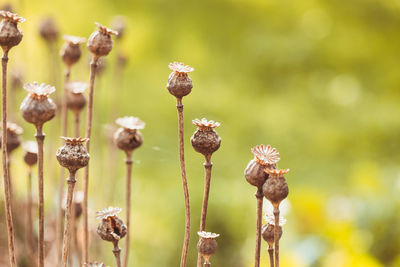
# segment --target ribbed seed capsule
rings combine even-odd
[[[118,241],[126,235],[127,230],[126,226],[123,222],[117,215],[122,210],[117,207],[110,207],[97,212],[96,218],[101,220],[97,230],[98,235],[105,241],[114,242]]]
[[[133,151],[135,149],[141,146],[143,142],[143,138],[141,133],[138,129],[144,129],[145,123],[138,118],[134,117],[129,117],[125,117],[119,118],[115,121],[121,127],[115,132],[114,137],[114,141],[118,148],[127,152]]]
[[[65,43],[61,49],[60,54],[65,64],[70,67],[77,62],[80,58],[82,53],[80,45],[84,43],[85,42],[85,38],[75,36],[67,35],[63,35],[63,39],[65,40]]]
[[[188,75],[188,73],[189,73],[195,70],[191,67],[182,63],[175,62],[169,64],[169,67],[172,71],[168,79],[167,86],[168,91],[173,95],[178,98],[182,98],[184,96],[188,95],[193,87],[192,81]]]
[[[220,122],[208,121],[204,118],[202,120],[196,119],[192,121],[194,125],[198,126],[198,128],[191,138],[191,142],[194,149],[205,156],[213,154],[217,150],[219,149],[221,143],[221,139],[218,134],[213,129],[220,126]]]
[[[23,35],[22,31],[18,29],[17,24],[17,23],[21,23],[25,21],[25,19],[17,15],[8,11],[0,10],[0,16],[4,18],[3,19],[0,24],[0,46],[4,49],[2,50],[7,51],[21,42]]]
[[[68,169],[70,172],[74,172],[81,168],[87,166],[89,161],[90,157],[84,145],[83,144],[89,139],[85,138],[75,138],[61,137],[65,140],[65,145],[58,149],[56,153],[57,160],[59,161],[60,165]]]
[[[217,241],[215,240],[219,235],[220,234],[210,233],[212,232],[207,232],[201,231],[203,232],[198,232],[200,239],[197,245],[198,251],[201,255],[204,258],[205,262],[209,262],[209,258],[216,252],[217,246],[218,248]]]
[[[266,198],[271,202],[274,207],[278,207],[282,200],[284,200],[288,195],[289,191],[287,182],[283,175],[287,173],[289,169],[284,170],[268,169],[265,171],[268,173],[269,177],[263,186],[263,193]]]
[[[86,98],[84,94],[85,91],[88,86],[88,84],[83,82],[69,82],[66,86],[67,91],[68,89],[67,98],[67,108],[74,112],[75,113],[80,113],[82,110],[86,105]]]
[[[97,23],[95,23],[98,28],[98,30],[92,33],[89,38],[87,44],[87,46],[90,52],[98,58],[102,56],[105,56],[109,54],[112,49],[113,43],[112,39],[111,38],[111,34],[117,35],[117,32],[110,29],[96,22]]]

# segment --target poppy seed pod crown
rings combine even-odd
[[[65,141],[65,145],[58,149],[56,153],[56,157],[60,164],[62,166],[66,168],[71,172],[74,172],[81,168],[87,166],[89,161],[90,157],[84,145],[83,144],[89,139],[85,138],[75,138],[61,137]]]
[[[289,169],[282,170],[270,169],[266,169],[267,174],[268,172],[269,177],[263,186],[263,193],[264,195],[273,205],[275,207],[279,206],[280,202],[288,196],[289,191],[287,182],[283,175],[287,173]]]
[[[135,149],[141,146],[143,142],[143,138],[141,133],[138,129],[144,129],[145,123],[138,118],[131,116],[132,117],[125,116],[127,117],[117,118],[116,123],[121,127],[115,132],[114,137],[114,141],[118,148],[127,152],[133,151]]]
[[[196,119],[191,122],[198,127],[198,128],[191,138],[191,142],[194,149],[205,156],[212,154],[219,149],[221,143],[221,139],[218,134],[213,129],[220,126],[220,122],[208,121],[204,117],[202,120]]]
[[[188,73],[189,73],[195,70],[191,67],[187,65],[183,65],[185,64],[183,63],[174,62],[169,64],[169,67],[172,71],[168,79],[167,86],[168,91],[173,95],[178,98],[182,98],[182,97],[187,95],[190,93],[193,86],[192,81],[188,75]]]
[[[22,31],[18,29],[17,24],[17,23],[21,23],[25,21],[25,19],[21,17],[20,17],[16,14],[9,12],[10,11],[0,10],[0,16],[4,18],[3,19],[0,24],[0,46],[2,47],[4,51],[7,51],[21,42],[23,35]]]
[[[97,23],[95,23],[98,28],[98,30],[92,33],[89,38],[87,44],[87,46],[90,52],[98,58],[104,56],[108,55],[112,49],[113,43],[112,38],[111,40],[111,35],[117,35],[117,32],[110,29],[96,22]]]

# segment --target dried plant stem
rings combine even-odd
[[[10,184],[8,172],[7,156],[7,91],[7,72],[8,54],[8,50],[4,49],[3,48],[4,52],[2,58],[2,145],[2,160],[3,172],[5,208],[8,238],[8,245],[10,266],[12,267],[16,266],[15,252],[14,243],[14,231],[13,226],[12,211],[10,189]]]
[[[90,75],[89,94],[87,114],[86,129],[86,138],[90,138],[86,143],[86,148],[89,153],[90,145],[90,139],[92,127],[93,105],[94,86],[96,70],[98,63],[98,57],[93,56],[92,60],[90,64]],[[89,263],[88,250],[88,241],[89,237],[88,222],[88,196],[89,174],[89,164],[85,167],[84,184],[84,188],[83,211],[83,223],[84,227],[83,232],[84,230],[83,247],[83,263]]]
[[[62,203],[64,191],[65,168],[60,168],[59,189],[59,204],[57,224],[57,243],[58,259],[62,258],[61,257],[62,241],[62,230],[63,214]],[[67,136],[68,128],[68,123],[67,100],[67,91],[66,87],[69,81],[70,77],[70,66],[67,66],[65,73],[64,80],[64,85],[62,101],[61,115],[62,123],[62,136]]]
[[[274,236],[275,248],[275,267],[279,267],[279,217],[280,213],[279,209],[279,205],[275,206],[274,207],[274,211],[273,211],[275,218]]]
[[[205,163],[203,164],[205,169],[205,182],[203,200],[203,201],[200,224],[200,231],[205,231],[208,202],[210,189],[211,173],[212,167],[213,165],[211,161],[211,154],[205,157]],[[202,257],[200,253],[198,253],[197,266],[201,267]]]
[[[32,167],[28,165],[27,189],[27,206],[26,215],[27,213],[26,222],[26,241],[25,243],[27,252],[30,259],[31,260],[33,260],[32,264],[34,264],[34,247],[33,228],[32,207]]]
[[[113,253],[115,257],[116,261],[117,267],[121,267],[121,263],[120,254],[121,250],[118,245],[118,241],[114,241],[116,242],[113,242],[114,247],[113,249]]]
[[[183,113],[183,109],[182,98],[177,98],[177,105],[176,105],[178,113],[179,135],[179,144],[180,164],[182,180],[184,192],[185,204],[185,234],[183,247],[182,252],[180,267],[185,267],[186,265],[187,256],[189,244],[190,234],[190,212],[189,193],[186,174],[184,156],[184,128]]]
[[[75,252],[77,256],[79,262],[79,266],[82,266],[82,258],[81,251],[79,247],[78,236],[77,225],[76,222],[73,228],[73,235],[75,250]]]
[[[268,247],[268,250],[270,262],[270,267],[274,267],[274,251],[273,247]]]
[[[45,136],[42,131],[42,125],[38,125],[36,128],[36,134],[35,136],[37,141],[38,147],[38,181],[39,203],[39,227],[38,248],[38,267],[44,267],[44,197],[43,164],[44,140]]]
[[[132,156],[132,152],[130,151],[126,151],[126,161],[125,159],[126,167],[126,214],[127,218],[126,221],[127,231],[125,239],[125,244],[124,253],[125,251],[123,262],[123,266],[126,267],[128,266],[129,249],[130,241],[130,225],[131,193],[131,183],[132,163],[133,163]]]
[[[70,176],[67,180],[68,184],[67,201],[66,206],[65,223],[64,228],[63,251],[62,258],[62,267],[66,267],[67,266],[70,243],[71,233],[70,235],[71,229],[71,220],[72,211],[71,213],[72,207],[73,193],[76,181],[75,176],[75,172],[70,172]]]
[[[255,194],[257,201],[257,209],[256,213],[257,213],[256,237],[255,256],[255,267],[259,267],[260,263],[260,257],[261,241],[261,237],[262,217],[263,196],[262,188],[263,187],[260,187]]]
[[[75,112],[74,115],[74,131],[75,137],[79,137],[80,135],[80,114],[79,112]]]

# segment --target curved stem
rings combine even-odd
[[[268,247],[268,250],[270,262],[270,267],[274,267],[274,251],[273,247]]]
[[[184,156],[184,132],[183,109],[182,98],[177,98],[177,109],[178,113],[179,135],[179,144],[180,164],[182,180],[184,192],[185,204],[185,234],[180,265],[181,267],[185,267],[186,265],[187,256],[189,244],[190,234],[190,212],[189,193],[186,174]]]
[[[89,153],[90,145],[90,139],[92,127],[93,105],[94,86],[96,70],[98,63],[98,57],[93,56],[92,60],[90,64],[90,77],[89,94],[87,114],[86,129],[86,138],[90,138],[86,143],[86,148]],[[88,238],[89,233],[88,228],[88,196],[89,174],[89,164],[85,167],[84,184],[84,188],[83,211],[84,236],[83,241],[83,263],[89,263],[88,252]]]
[[[121,265],[120,254],[121,250],[118,245],[118,241],[117,241],[113,242],[114,247],[113,250],[113,251],[116,261],[117,267],[121,267]]]
[[[35,136],[37,141],[38,147],[38,180],[39,202],[39,226],[38,249],[38,267],[44,267],[44,185],[43,178],[44,180],[43,173],[43,160],[44,140],[45,136],[42,131],[42,125],[36,125],[36,134]]]
[[[255,257],[255,267],[259,267],[260,263],[260,256],[261,240],[261,236],[262,218],[262,214],[263,198],[262,187],[260,187],[255,194],[257,201],[257,219],[256,238]]]
[[[206,226],[206,220],[208,204],[209,194],[210,190],[211,172],[213,164],[212,165],[211,158],[211,154],[205,157],[205,163],[203,164],[205,169],[205,182],[203,200],[203,201],[200,224],[200,231],[204,231]],[[197,264],[198,267],[201,267],[202,259],[202,257],[200,253],[198,253]]]
[[[7,72],[8,54],[8,50],[4,49],[4,52],[2,58],[2,145],[2,158],[3,174],[5,201],[5,211],[8,235],[8,246],[10,266],[14,267],[16,264],[14,242],[14,232],[12,214],[11,198],[9,185],[10,185],[8,173],[7,156],[7,93]]]
[[[126,211],[127,217],[126,221],[127,231],[124,251],[125,251],[123,262],[123,266],[126,267],[128,266],[129,249],[130,241],[130,221],[131,191],[131,183],[132,163],[133,163],[131,155],[132,153],[131,151],[127,151],[126,154],[126,161],[125,159],[126,167]]]
[[[274,236],[275,246],[275,267],[279,267],[279,227],[275,227],[278,226],[279,226],[279,216],[280,212],[279,210],[279,206],[275,206],[273,211],[275,218]]]
[[[65,223],[64,228],[63,251],[62,256],[62,267],[66,267],[67,266],[69,251],[71,233],[70,235],[71,227],[71,221],[72,207],[73,193],[76,181],[75,178],[75,172],[70,172],[70,176],[67,180],[68,184],[67,201],[66,206]]]

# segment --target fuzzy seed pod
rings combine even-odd
[[[88,165],[90,157],[84,145],[83,144],[89,139],[85,138],[73,138],[61,137],[65,140],[65,145],[58,149],[56,153],[56,157],[60,164],[62,166],[66,168],[71,172],[75,172],[75,171]]]
[[[270,169],[266,169],[267,174],[268,172],[269,177],[263,186],[263,193],[266,198],[272,203],[274,207],[278,207],[281,201],[287,197],[289,192],[288,185],[283,175],[287,173],[290,169],[282,170]]]
[[[246,179],[250,184],[259,188],[262,187],[265,182],[268,178],[268,174],[264,171],[267,169],[275,169],[276,163],[280,160],[279,155],[276,149],[271,147],[270,145],[266,146],[262,145],[259,145],[252,148],[251,151],[254,155],[254,159],[250,161],[245,170],[244,175]]]
[[[21,139],[20,136],[23,132],[22,128],[17,125],[18,124],[7,122],[7,151],[9,154],[14,150],[19,147],[21,143]],[[1,139],[0,141],[0,147],[2,146]],[[0,135],[1,137],[1,132]]]
[[[111,27],[118,33],[116,37],[118,39],[122,39],[125,33],[126,25],[125,18],[122,16],[115,16],[111,24]]]
[[[208,121],[204,118],[202,120],[196,119],[191,122],[195,125],[199,127],[198,128],[191,138],[191,142],[194,149],[205,156],[211,155],[212,154],[219,149],[221,143],[221,139],[218,134],[213,129],[220,126],[220,122]]]
[[[264,217],[266,222],[266,223],[262,228],[262,233],[263,239],[267,242],[270,247],[272,247],[274,243],[274,236],[275,222],[275,218],[273,214],[269,214]],[[286,220],[282,217],[280,217],[279,220],[279,230],[278,228],[279,239],[280,239],[283,233],[282,227],[286,222]]]
[[[48,96],[55,91],[54,87],[43,83],[39,85],[36,81],[32,83],[25,83],[24,88],[29,94],[23,101],[20,107],[23,116],[26,121],[33,124],[37,127],[41,127],[44,123],[50,120],[55,116],[56,106],[52,100]]]
[[[87,46],[89,50],[92,54],[98,58],[104,56],[108,55],[112,49],[113,43],[112,39],[111,38],[111,34],[117,35],[117,32],[107,28],[96,22],[97,23],[95,23],[98,28],[98,30],[92,33],[89,38],[87,44]]]
[[[74,112],[75,113],[80,113],[85,106],[86,104],[86,98],[83,94],[87,87],[88,87],[87,83],[81,82],[70,82],[66,85],[66,89],[68,90],[66,105],[67,103],[67,108]]]
[[[143,138],[141,133],[138,129],[144,129],[145,123],[138,118],[134,117],[123,117],[117,119],[116,122],[121,127],[115,132],[114,137],[114,141],[118,148],[126,152],[130,152],[137,148],[141,146],[143,142]]]
[[[81,44],[85,42],[85,38],[67,35],[64,35],[63,38],[65,41],[65,43],[61,49],[60,54],[61,57],[65,64],[69,67],[70,67],[77,62],[80,58],[82,53],[80,45]]]
[[[38,155],[38,149],[37,142],[31,141],[27,141],[23,143],[23,149],[25,150],[24,159],[25,163],[29,166],[32,166],[36,164],[37,163]]]
[[[23,36],[22,31],[18,30],[17,23],[25,22],[25,19],[15,14],[8,11],[0,10],[0,14],[3,18],[3,19],[0,24],[0,46],[4,49],[2,50],[7,51],[21,42]]]
[[[186,66],[182,63],[175,62],[169,64],[169,68],[173,71],[172,72],[169,76],[167,84],[167,88],[169,92],[173,95],[178,98],[182,98],[182,97],[187,95],[190,93],[193,86],[192,81],[188,75],[188,73],[193,71],[195,70],[191,67],[186,65]]]
[[[104,240],[107,241],[114,242],[118,241],[126,235],[127,230],[126,226],[123,222],[117,215],[122,209],[115,207],[116,208],[110,207],[97,212],[97,219],[101,220],[97,230],[98,235]]]
[[[215,253],[218,245],[217,246],[217,242],[215,239],[220,235],[214,233],[201,231],[203,232],[198,232],[200,239],[197,245],[198,251],[207,263],[208,261],[209,263],[209,258]]]
[[[49,17],[47,17],[40,22],[39,28],[39,32],[42,38],[47,42],[53,42],[57,41],[59,33],[59,31],[57,27],[53,18]]]

